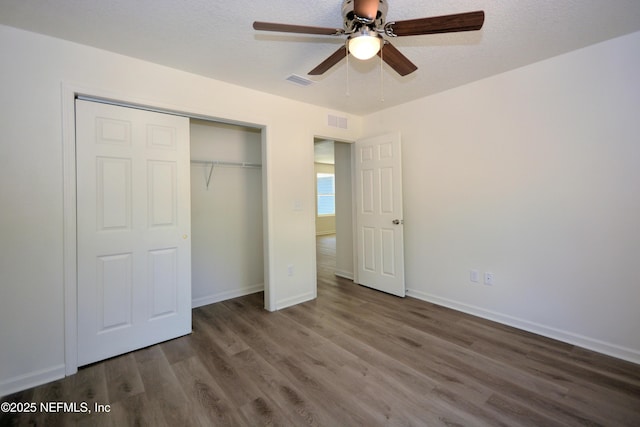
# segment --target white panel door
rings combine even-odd
[[[190,333],[191,327],[190,212],[189,118],[79,100],[76,105],[78,308],[78,367]]]
[[[405,297],[404,269],[402,191],[401,148],[399,132],[358,140],[355,145],[356,200],[357,260],[357,283],[398,296]]]

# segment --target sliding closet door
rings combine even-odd
[[[86,101],[76,101],[77,166],[78,306],[78,362],[80,366],[190,333],[191,329],[190,210],[189,123],[188,118]]]

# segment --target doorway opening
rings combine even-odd
[[[347,279],[354,280],[353,214],[352,163],[352,143],[338,141],[331,139],[316,137],[314,141],[314,164],[316,180],[316,238],[317,268]]]
[[[340,174],[338,151],[339,144],[334,143],[335,159],[335,191],[336,209],[335,274],[352,280],[358,284],[402,297],[406,295],[404,276],[404,264],[402,184],[401,138],[400,132],[390,132],[376,136],[360,139],[349,145],[348,155],[349,161],[343,164],[351,166],[348,173]],[[343,221],[340,208],[349,209],[348,221]],[[343,195],[348,195],[349,202],[340,203],[340,189]],[[340,183],[340,175],[347,178],[348,184]],[[350,233],[341,233],[341,225],[349,229]]]

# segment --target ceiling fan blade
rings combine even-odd
[[[378,55],[382,57],[383,61],[385,62],[399,74],[405,76],[417,70],[417,66],[414,64],[396,48],[390,43],[386,41]]]
[[[310,75],[320,75],[327,71],[332,67],[342,60],[347,54],[347,50],[345,45],[343,45],[335,52],[324,61],[308,73]]]
[[[388,23],[384,28],[392,31],[390,35],[403,36],[407,36],[429,34],[480,30],[482,28],[485,16],[484,11],[476,11],[464,13],[433,17],[423,18],[393,22]]]
[[[364,18],[372,23],[376,18],[378,10],[379,0],[354,0],[354,13],[357,17]]]
[[[325,35],[339,35],[344,34],[344,29],[307,26],[296,25],[275,23],[255,21],[253,25],[254,30],[294,33],[310,34]]]

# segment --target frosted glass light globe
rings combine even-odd
[[[381,38],[377,36],[373,36],[363,32],[363,34],[353,37],[349,39],[349,52],[356,58],[362,60],[366,60],[371,58],[377,54],[381,47]]]

